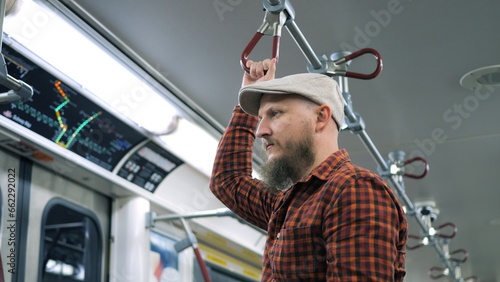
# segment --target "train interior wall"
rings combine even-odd
[[[173,213],[167,207],[173,207],[178,212],[200,211],[221,207],[214,203],[213,195],[206,193],[208,179],[188,166],[181,167],[159,187],[156,195],[164,200],[159,204],[136,195],[114,197],[99,192],[100,187],[89,187],[75,181],[64,174],[5,149],[0,148],[0,185],[1,189],[0,228],[0,250],[5,281],[160,281],[161,275],[168,276],[175,281],[203,281],[200,268],[192,251],[188,249],[176,251],[173,246],[188,236],[178,220],[158,221],[152,229],[145,228],[146,213],[153,212],[158,215]],[[213,279],[224,281],[258,281],[260,277],[260,256],[254,252],[240,246],[237,238],[224,238],[212,230],[210,226],[230,229],[235,219],[222,218],[216,221],[192,220],[189,223],[198,238],[208,271]],[[176,262],[169,268],[163,268],[163,273],[158,267],[166,255]],[[154,242],[159,242],[160,250],[154,250]],[[120,188],[103,187],[103,192]],[[87,265],[98,262],[92,269]]]

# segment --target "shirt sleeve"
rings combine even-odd
[[[327,211],[324,229],[327,254],[327,271],[328,281],[392,281],[401,279],[404,275],[404,266],[398,264],[404,260],[405,253],[404,245],[406,233],[402,234],[401,229],[406,232],[405,219],[394,195],[387,185],[379,177],[367,177],[352,177],[347,179],[338,190],[338,194],[331,205],[331,209]]]
[[[266,230],[276,196],[264,189],[261,181],[252,177],[252,154],[253,144],[255,140],[255,130],[258,121],[256,117],[244,113],[240,107],[236,105],[231,119],[219,143],[209,186],[214,195],[231,210],[243,219],[256,226]]]

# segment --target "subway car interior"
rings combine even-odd
[[[218,142],[232,114],[244,70],[241,65],[247,61],[278,57],[277,77],[304,72],[326,74],[339,83],[345,102],[345,124],[339,136],[339,145],[348,151],[353,162],[382,176],[397,195],[406,212],[409,227],[405,281],[500,282],[500,189],[497,178],[500,168],[500,66],[500,36],[495,31],[500,25],[500,1],[325,0],[309,1],[277,0],[250,1],[236,0],[185,1],[81,0],[0,0],[1,69],[0,84],[0,282],[23,281],[216,281],[262,281],[261,262],[267,233],[239,218],[214,196],[208,186]],[[257,145],[252,156],[256,174],[265,157]]]

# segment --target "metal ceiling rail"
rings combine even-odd
[[[382,70],[382,62],[380,54],[375,50],[371,48],[367,48],[359,50],[346,56],[331,60],[324,56],[319,59],[298,27],[294,20],[295,13],[289,1],[271,0],[264,0],[265,15],[264,20],[261,26],[244,49],[241,55],[240,62],[243,69],[248,72],[249,70],[246,65],[248,57],[261,38],[265,35],[273,36],[272,58],[278,59],[279,53],[279,45],[281,34],[281,30],[283,26],[287,28],[290,34],[305,56],[309,63],[308,68],[308,72],[321,73],[326,74],[331,76],[336,75],[361,79],[371,79],[377,76]],[[347,71],[348,62],[365,54],[372,54],[375,58],[377,64],[375,70],[371,73],[366,74]]]
[[[342,130],[349,130],[358,136],[379,166],[380,174],[389,181],[405,206],[407,215],[414,217],[422,231],[423,236],[418,238],[427,240],[425,245],[432,245],[446,268],[432,267],[428,274],[433,280],[447,275],[458,282],[465,281],[461,274],[459,264],[465,261],[466,257],[459,259],[452,256],[463,249],[450,253],[448,249],[448,242],[438,238],[448,240],[456,234],[456,228],[451,222],[443,225],[437,229],[452,225],[455,230],[451,235],[442,235],[432,226],[429,214],[420,213],[407,195],[404,188],[403,176],[415,178],[421,178],[426,175],[428,168],[427,162],[422,158],[418,157],[404,161],[404,153],[399,152],[388,156],[393,159],[386,162],[365,130],[365,123],[359,114],[353,111],[347,78],[350,77],[360,79],[373,79],[381,72],[382,68],[381,56],[376,50],[369,48],[359,50],[353,53],[349,52],[338,52],[331,55],[330,59],[324,55],[319,59],[294,21],[295,12],[289,0],[263,0],[265,15],[264,22],[243,52],[240,61],[243,68],[247,71],[246,62],[252,50],[263,35],[274,35],[273,52],[273,57],[278,57],[279,51],[279,38],[281,34],[281,28],[285,26],[310,64],[307,67],[308,71],[333,76],[339,76],[339,85],[342,91],[345,102],[345,123]],[[349,72],[347,68],[351,60],[367,53],[371,53],[375,57],[377,64],[375,71],[369,74],[364,74]],[[419,175],[404,173],[404,166],[414,161],[422,161],[426,167],[423,174]],[[465,280],[478,281],[477,277],[471,276]],[[414,239],[414,235],[409,237]]]
[[[0,93],[0,103],[9,103],[21,101],[23,102],[29,100],[33,94],[33,90],[31,86],[27,84],[20,80],[18,80],[9,75],[7,71],[7,68],[3,54],[0,53],[2,66],[0,66],[0,84],[6,86],[9,90],[4,93]],[[0,0],[0,52],[3,41],[3,23],[6,11],[6,0]]]

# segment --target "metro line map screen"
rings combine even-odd
[[[104,168],[111,171],[121,158],[133,147],[146,138],[128,125],[107,112],[88,98],[10,47],[5,44],[2,49],[9,75],[32,86],[34,91],[33,96],[29,101],[0,105],[0,111],[1,115],[25,127],[38,134]],[[8,90],[1,85],[0,89],[2,93]]]

